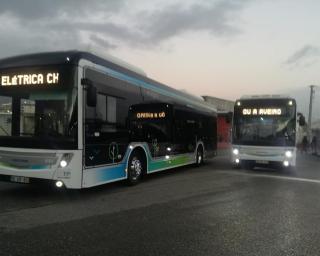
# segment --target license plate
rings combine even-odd
[[[26,177],[16,176],[11,176],[10,179],[11,182],[22,183],[30,183],[30,178]]]
[[[263,160],[257,160],[256,163],[259,164],[269,164],[269,161]]]

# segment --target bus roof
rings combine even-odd
[[[87,52],[80,51],[74,50],[69,51],[65,51],[47,52],[28,54],[16,56],[0,59],[0,68],[8,68],[23,67],[41,65],[66,64],[66,63],[78,65],[79,60],[83,58],[88,59],[94,62],[101,64],[102,60],[105,64],[107,63],[119,66],[124,68],[129,71],[131,71],[143,76],[147,76],[145,72],[141,69],[123,61],[115,57],[110,55],[106,55],[104,59],[101,58],[91,53]],[[69,59],[67,62],[67,58]]]
[[[103,66],[127,75],[136,79],[141,80],[158,88],[162,91],[165,91],[177,98],[181,99],[186,102],[187,106],[192,107],[198,107],[216,113],[216,110],[214,106],[206,102],[201,98],[173,88],[158,82],[147,77],[144,71],[112,56],[108,56],[103,58],[89,52],[73,50],[71,51],[64,51],[48,52],[29,54],[0,59],[0,69],[37,66],[46,65],[57,65],[61,64],[70,65],[79,65],[80,60],[85,59],[95,64]]]
[[[241,96],[240,100],[249,99],[290,99],[292,98],[288,95],[274,94],[264,94],[262,95],[245,95]]]

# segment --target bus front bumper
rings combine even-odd
[[[296,165],[296,148],[285,148],[273,147],[268,149],[264,148],[252,147],[253,148],[245,147],[246,148],[240,147],[232,147],[231,158],[232,163],[236,165],[240,165],[244,162],[250,162],[256,165],[260,165],[262,166],[266,165],[279,164],[285,167],[294,166]]]

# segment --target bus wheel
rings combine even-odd
[[[129,159],[128,166],[128,181],[129,185],[134,185],[138,183],[142,176],[145,170],[144,169],[144,162],[143,158],[139,152],[133,152]]]
[[[204,161],[203,156],[203,150],[202,146],[200,146],[197,148],[196,159],[196,166],[198,166],[202,165]]]

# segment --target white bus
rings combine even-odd
[[[279,95],[261,95],[259,96],[244,96],[235,101],[234,111],[232,133],[232,163],[236,166],[250,168],[257,166],[272,166],[277,167],[281,166],[287,168],[296,166],[296,138],[297,132],[296,101],[292,98]]]
[[[0,61],[0,180],[12,182],[29,183],[40,181],[49,181],[57,186],[76,189],[85,188],[120,180],[128,180],[131,185],[137,183],[143,175],[188,164],[201,164],[205,158],[216,155],[217,145],[217,117],[216,110],[199,98],[176,90],[150,79],[140,70],[124,63],[110,58],[104,59],[90,53],[75,51],[43,53],[7,58]]]

